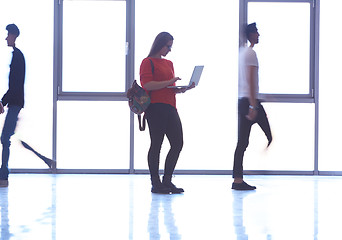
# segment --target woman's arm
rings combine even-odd
[[[158,90],[166,87],[171,85],[177,81],[182,79],[178,77],[176,77],[169,80],[163,81],[151,81],[144,84],[144,86],[145,90],[149,91]]]

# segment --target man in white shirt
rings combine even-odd
[[[256,123],[259,125],[265,134],[268,140],[268,147],[272,141],[272,136],[269,123],[265,111],[258,98],[259,92],[259,79],[258,77],[259,65],[256,53],[253,49],[254,45],[258,43],[260,35],[256,27],[256,23],[251,24],[247,25],[245,30],[246,37],[250,43],[249,47],[243,47],[240,49],[239,62],[239,82],[238,119],[238,141],[234,156],[233,176],[234,180],[232,185],[232,189],[239,190],[253,190],[257,187],[248,185],[243,179],[243,159],[244,153],[249,143],[249,138],[252,125]]]

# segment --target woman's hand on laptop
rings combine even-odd
[[[190,90],[191,89],[196,87],[194,86],[196,86],[194,82],[191,82],[193,83],[189,86],[188,86],[186,90]]]
[[[174,89],[176,93],[185,93],[186,91],[191,89],[195,87],[195,83],[194,82],[189,86],[185,87],[177,88]]]

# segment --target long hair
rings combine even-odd
[[[166,32],[160,32],[156,37],[153,43],[149,55],[148,53],[148,57],[150,57],[154,55],[160,51],[169,41],[174,40],[173,36],[170,33]]]

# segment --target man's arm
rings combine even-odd
[[[4,107],[1,101],[0,102],[0,114],[4,113]]]
[[[255,119],[257,115],[257,104],[256,87],[255,83],[256,81],[255,77],[257,73],[258,75],[258,68],[255,66],[247,66],[247,79],[249,86],[249,104],[250,104],[248,116],[247,114],[246,118],[252,121],[255,120]]]

